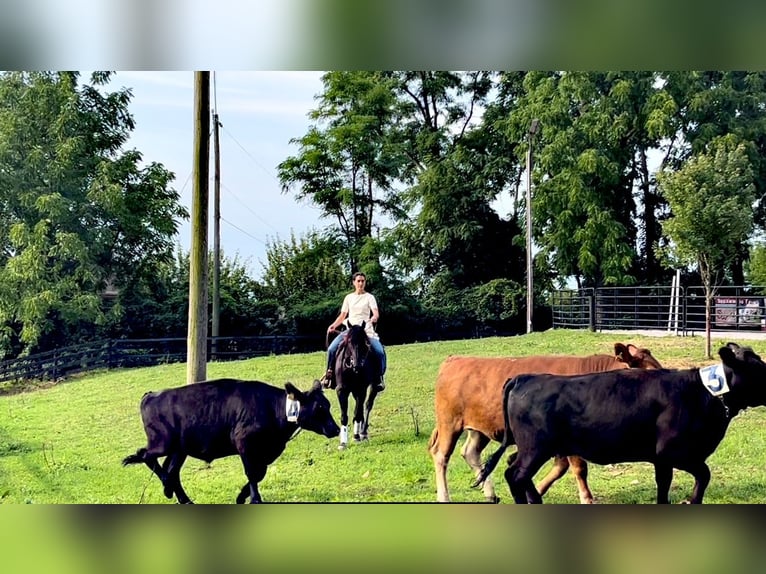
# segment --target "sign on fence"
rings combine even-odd
[[[763,298],[759,297],[715,297],[715,317],[714,321],[716,326],[737,326],[735,325],[755,327],[761,325],[761,319],[764,315],[763,310]]]

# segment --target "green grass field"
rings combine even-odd
[[[370,440],[339,452],[336,439],[330,440],[306,431],[299,433],[268,471],[259,488],[266,502],[435,502],[434,470],[426,445],[434,423],[433,388],[439,365],[450,354],[498,356],[611,353],[615,342],[628,342],[651,349],[663,366],[679,368],[712,364],[704,358],[704,339],[699,337],[650,337],[559,330],[514,337],[412,344],[388,347],[387,391],[378,397],[371,419]],[[137,406],[144,392],[185,384],[186,365],[178,364],[147,368],[94,373],[54,385],[0,396],[0,502],[21,504],[168,503],[159,482],[144,465],[122,467],[121,459],[146,443]],[[708,460],[713,475],[704,502],[708,503],[766,503],[766,408],[750,409],[735,418],[717,451]],[[261,380],[281,387],[288,379],[304,390],[323,372],[324,353],[262,357],[243,361],[208,364],[207,378],[230,377]],[[590,466],[589,481],[597,502],[607,504],[653,503],[655,499],[653,468],[646,463]],[[191,499],[198,503],[232,503],[246,479],[237,456],[207,464],[190,458],[182,470],[182,481]],[[450,463],[448,478],[453,502],[483,502],[482,491],[469,487],[474,476],[459,454],[460,443]],[[576,504],[578,500],[573,478],[567,475],[551,488],[544,502]],[[670,500],[680,502],[690,494],[692,478],[676,471]],[[506,463],[501,462],[493,475],[502,504],[512,502],[502,474]],[[751,346],[766,357],[766,341],[748,341],[731,338],[714,340],[714,352],[729,339]],[[334,417],[339,420],[337,398],[329,391]],[[497,442],[489,444],[485,457],[497,447]]]

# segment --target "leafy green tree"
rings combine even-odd
[[[7,354],[73,343],[93,336],[117,317],[103,308],[102,295],[107,282],[120,287],[138,279],[150,277],[157,265],[170,259],[179,220],[188,216],[171,184],[174,176],[159,163],[141,166],[141,152],[122,149],[134,125],[128,107],[131,96],[129,88],[107,93],[104,87],[112,74],[100,72],[92,74],[90,82],[80,85],[78,72],[7,72],[0,75],[0,261],[0,346]]]
[[[481,312],[476,293],[504,281],[515,282],[524,278],[524,247],[516,211],[504,219],[493,206],[493,202],[519,182],[521,167],[513,152],[514,146],[498,126],[518,96],[521,74],[500,75],[498,91],[505,105],[487,105],[498,74],[475,71],[471,72],[397,72],[403,117],[401,134],[409,141],[407,152],[410,162],[402,178],[413,183],[403,197],[410,217],[400,221],[388,238],[395,247],[393,265],[401,275],[414,277],[413,286],[422,297],[424,310],[444,328],[466,331],[477,325],[509,319],[508,309],[515,308],[512,303],[488,314]]]
[[[410,263],[405,272],[419,271],[420,275],[420,286],[426,308],[449,320],[453,326],[466,328],[465,318],[476,318],[476,309],[469,296],[473,289],[499,279],[523,280],[525,251],[518,241],[520,231],[514,219],[502,219],[490,204],[499,190],[483,183],[482,160],[486,155],[485,140],[478,131],[469,135],[440,161],[431,166],[421,175],[417,189],[421,196],[421,207],[412,226],[402,226],[396,231],[400,253]],[[504,311],[496,317],[506,316]]]
[[[389,135],[396,125],[397,109],[393,81],[381,72],[329,72],[323,76],[324,91],[319,97],[319,107],[310,114],[314,122],[305,136],[290,141],[300,146],[299,154],[279,163],[278,174],[285,191],[293,189],[299,199],[308,199],[320,207],[324,216],[333,219],[345,242],[349,267],[353,271],[360,267],[359,253],[367,238],[373,237],[376,227],[376,216],[401,213],[401,208],[393,186],[403,160],[402,152]]]
[[[759,243],[751,247],[749,259],[745,268],[746,272],[747,284],[755,286],[759,286],[762,293],[766,294],[766,245]]]
[[[706,300],[706,357],[711,358],[710,323],[711,306],[716,287],[722,282],[726,261],[735,254],[738,247],[746,242],[753,228],[754,215],[752,206],[755,199],[752,167],[749,160],[746,146],[732,134],[712,140],[704,151],[688,160],[679,171],[666,171],[658,174],[662,192],[670,205],[671,213],[662,225],[669,242],[663,249],[678,265],[696,265],[705,288]]]
[[[509,114],[504,128],[510,139],[525,143],[517,148],[517,153],[527,153],[528,128],[533,118],[540,120],[541,130],[534,142],[533,228],[535,241],[541,248],[540,257],[547,259],[560,278],[574,277],[580,286],[623,285],[642,280],[656,281],[663,276],[652,248],[659,235],[658,214],[661,210],[649,166],[649,155],[673,129],[672,114],[675,108],[656,83],[656,73],[650,72],[528,72],[523,81],[524,93]]]
[[[321,234],[312,230],[299,238],[292,233],[289,242],[277,239],[268,243],[265,263],[263,267],[263,295],[277,312],[279,331],[296,334],[323,333],[329,321],[328,317],[338,311],[342,295],[349,285],[350,273],[341,262],[345,246],[330,233]]]
[[[667,148],[667,164],[672,169],[679,169],[688,158],[705,150],[714,139],[732,133],[746,145],[747,154],[753,170],[753,183],[755,187],[755,223],[762,227],[766,224],[766,131],[766,71],[712,71],[676,71],[661,74],[665,92],[672,98],[676,111],[673,121],[677,130]],[[732,282],[739,285],[744,282],[743,266],[748,256],[747,244],[741,244],[727,263]]]
[[[120,291],[115,304],[120,306],[120,322],[113,326],[109,336],[117,338],[160,338],[187,337],[190,254],[178,249],[173,261],[161,265],[151,280],[136,281]],[[251,277],[246,262],[240,260],[238,255],[230,257],[221,251],[220,276],[221,309],[220,324],[220,336],[253,336],[274,334],[277,327],[277,312],[266,295],[264,287]],[[209,272],[207,277],[212,281],[213,252],[208,255]]]

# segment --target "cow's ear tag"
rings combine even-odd
[[[716,364],[708,367],[700,368],[700,373],[703,384],[708,391],[714,396],[722,395],[730,391],[727,383],[723,367],[721,364]]]
[[[299,401],[295,400],[291,394],[288,394],[286,400],[286,415],[288,422],[297,422],[300,405]]]

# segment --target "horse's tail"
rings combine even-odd
[[[140,448],[135,454],[125,457],[122,461],[122,465],[125,466],[132,464],[144,463],[144,459],[146,452],[146,448]]]
[[[503,406],[504,428],[504,433],[502,442],[500,446],[486,461],[482,467],[482,469],[476,480],[472,485],[474,488],[482,485],[488,476],[492,473],[503,454],[508,447],[514,443],[514,439],[510,429],[510,418],[508,412],[508,405],[510,393],[516,383],[516,379],[508,379],[504,385],[503,390]]]

